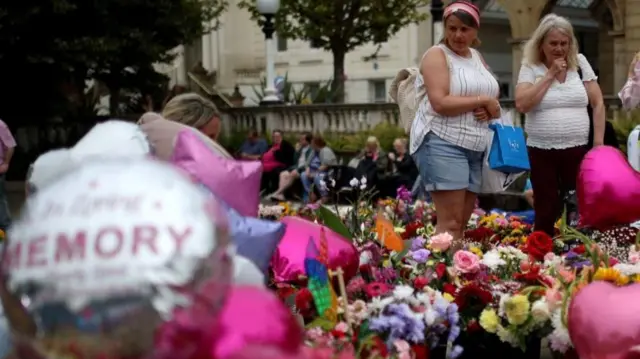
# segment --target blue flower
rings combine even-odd
[[[416,251],[412,252],[412,257],[416,262],[421,263],[426,263],[431,253],[429,250],[423,248]]]

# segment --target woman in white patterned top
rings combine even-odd
[[[522,64],[516,89],[516,106],[519,111],[527,114],[525,128],[528,136],[527,142],[531,168],[531,180],[536,199],[534,203],[535,217],[535,228],[553,236],[555,222],[562,210],[561,196],[575,189],[578,171],[582,159],[588,150],[587,146],[589,134],[589,116],[587,107],[590,103],[593,109],[594,135],[593,142],[595,146],[602,145],[604,140],[605,114],[602,94],[595,73],[586,58],[578,52],[578,46],[570,21],[553,13],[544,17],[530,39],[525,45]]]
[[[418,168],[425,189],[429,191],[436,207],[438,221],[436,229],[437,233],[448,232],[457,240],[462,238],[463,232],[475,206],[476,194],[480,191],[483,154],[486,148],[489,120],[500,116],[498,83],[487,68],[480,53],[471,47],[479,45],[478,34],[480,19],[478,7],[467,1],[453,1],[444,10],[444,40],[431,48],[423,56],[420,67],[421,76],[416,79],[416,87],[425,86],[427,95],[420,105],[411,129],[410,151]]]

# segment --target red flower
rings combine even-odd
[[[415,221],[408,223],[405,227],[405,231],[406,232],[402,233],[402,238],[406,240],[406,239],[410,239],[416,236],[417,234],[417,230],[424,227],[424,224],[420,222]]]
[[[415,344],[411,346],[411,349],[415,355],[414,357],[417,359],[428,359],[429,357],[429,348],[425,345],[419,345]]]
[[[427,278],[420,276],[421,277],[416,277],[413,282],[414,289],[419,290],[421,290],[428,285],[429,281]]]
[[[612,267],[619,263],[619,262],[616,258],[612,257],[609,257],[609,266]]]
[[[364,289],[365,292],[369,298],[379,297],[384,295],[390,292],[392,289],[391,287],[384,283],[375,282],[367,285]]]
[[[296,293],[294,301],[296,307],[302,316],[306,318],[312,316],[315,311],[315,307],[313,302],[313,298],[312,294],[308,288],[302,288]]]
[[[536,231],[529,235],[524,251],[536,260],[541,261],[543,260],[545,255],[553,250],[553,240],[549,235],[544,232],[540,231]]]
[[[436,272],[437,278],[440,279],[442,278],[446,271],[446,265],[443,263],[438,263],[436,266],[435,270]]]
[[[385,357],[389,354],[385,343],[380,337],[376,336],[373,340],[374,341],[372,351],[373,351],[377,352],[380,356]]]
[[[585,248],[584,244],[581,244],[571,249],[571,251],[572,251],[577,254],[584,254],[585,252]]]
[[[334,338],[339,339],[346,337],[346,333],[340,330],[334,329],[329,333],[334,337]]]
[[[450,283],[445,283],[443,286],[443,292],[455,297],[456,295],[457,287],[454,285]]]
[[[479,312],[485,308],[488,304],[492,302],[493,298],[492,294],[488,291],[483,289],[477,285],[472,283],[465,286],[460,289],[455,299],[455,302],[460,310],[464,310],[469,309],[474,310]]]
[[[493,230],[487,227],[479,227],[472,230],[465,231],[464,236],[467,240],[468,239],[473,242],[487,242],[496,234]]]
[[[280,299],[284,301],[285,300],[295,293],[295,288],[288,286],[284,287],[281,287],[277,288],[277,294]]]
[[[513,275],[514,279],[525,283],[531,285],[538,285],[542,281],[542,277],[540,275],[540,265],[532,265],[527,272],[520,273],[516,273]]]
[[[467,325],[467,332],[470,333],[478,332],[482,330],[482,328],[479,324],[475,319],[473,319],[469,321]]]

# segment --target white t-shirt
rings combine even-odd
[[[578,57],[579,65],[582,71],[582,80],[577,71],[573,70],[568,71],[566,79],[564,83],[554,80],[539,104],[526,114],[525,130],[527,134],[527,144],[532,147],[546,149],[562,149],[586,145],[588,141],[589,129],[589,117],[587,112],[588,96],[583,82],[594,81],[597,77],[588,61],[583,55],[579,53]],[[542,80],[548,70],[544,64],[531,65],[523,64],[519,74],[518,83],[529,83],[534,84]]]

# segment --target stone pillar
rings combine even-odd
[[[522,60],[522,46],[529,38],[538,25],[542,13],[547,3],[547,0],[497,0],[504,9],[508,16],[510,22],[511,32],[511,40],[509,40],[512,45],[512,74],[514,89],[517,82],[518,75]]]

